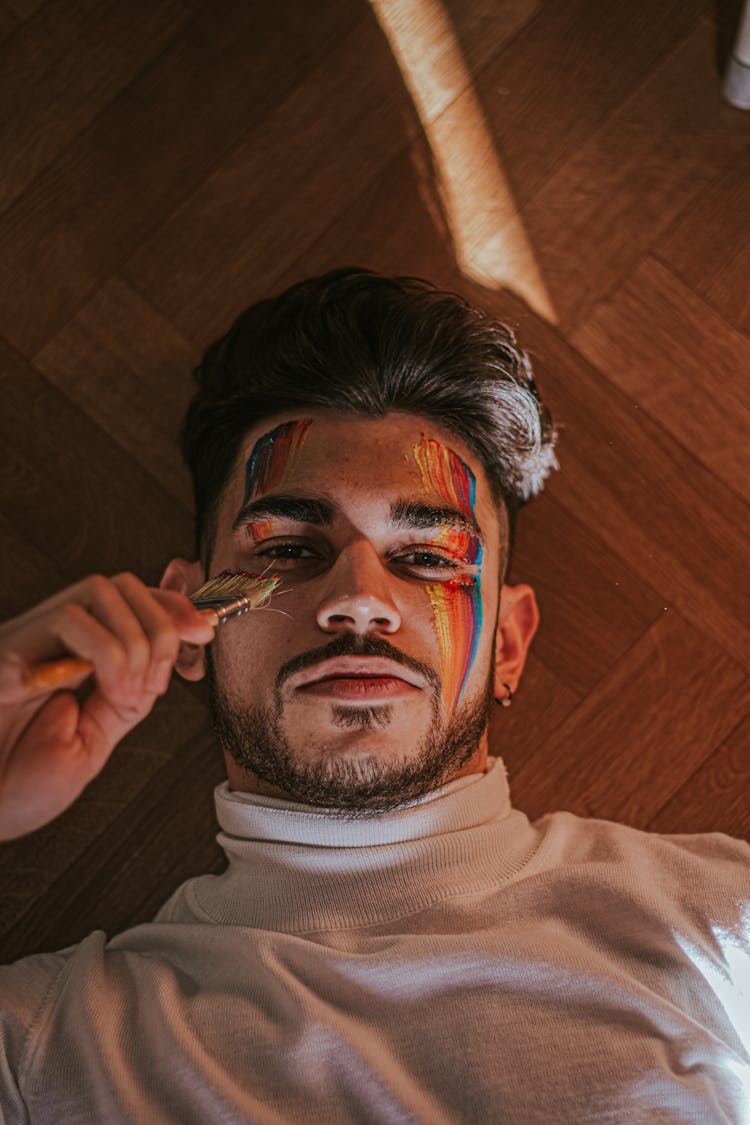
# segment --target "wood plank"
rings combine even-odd
[[[750,384],[746,376],[750,368],[750,341],[723,320],[660,263],[647,256],[616,291],[600,303],[571,339],[583,354],[731,488],[746,500],[750,500]]]
[[[159,482],[161,487],[186,509],[192,510],[193,498],[192,484],[178,448],[179,429],[194,389],[191,373],[200,357],[199,352],[121,279],[112,276],[98,288],[91,300],[78,313],[35,357],[35,367]]]
[[[52,557],[67,583],[91,573],[111,574],[131,569],[150,585],[158,582],[164,565],[174,555],[191,555],[193,533],[191,512],[166,492],[158,482],[67,399],[15,353],[0,344],[0,384],[5,408],[0,413],[0,438],[10,473],[0,495],[0,511],[34,547]]]
[[[31,18],[45,2],[45,0],[4,0],[5,4],[15,16],[19,22]]]
[[[494,0],[441,0],[441,5],[452,28],[469,74],[475,77],[489,64],[506,45],[514,40],[521,30],[541,15],[546,6],[542,0],[505,0],[501,6]]]
[[[706,187],[684,211],[676,224],[654,243],[653,252],[670,266],[682,279],[727,320],[746,334],[750,335],[750,205],[750,147],[745,147],[720,179]]]
[[[65,580],[52,559],[42,550],[30,543],[4,515],[0,512],[0,538],[3,548],[0,552],[0,620],[4,621],[28,609],[47,598],[65,585]],[[17,477],[8,481],[5,487],[12,490],[18,487]]]
[[[617,285],[651,246],[712,180],[718,177],[747,142],[746,120],[723,103],[714,65],[711,28],[701,21],[685,40],[662,61],[618,111],[565,161],[524,208],[522,215],[562,329],[570,332],[589,314],[593,306]]]
[[[518,517],[516,547],[509,581],[529,583],[535,590],[540,608],[541,625],[533,646],[541,659],[567,687],[581,697],[594,688],[663,612],[664,599],[624,557],[604,544],[592,529],[554,501],[554,484],[550,492],[543,494],[521,511]]]
[[[510,706],[506,708],[498,704],[493,705],[489,725],[489,753],[502,758],[511,777],[527,758],[548,742],[552,734],[574,710],[581,700],[539,657],[532,647],[521,681]]]
[[[584,524],[661,594],[670,612],[673,608],[750,670],[750,601],[746,584],[749,508],[621,391],[606,380],[563,340],[559,333],[526,309],[511,293],[491,293],[456,276],[454,287],[516,329],[522,345],[530,352],[544,396],[562,432],[558,452],[563,471],[554,474],[547,486],[551,497]]]
[[[662,618],[620,662],[615,672],[578,707],[537,753],[524,761],[512,779],[514,800],[532,818],[562,807],[582,816],[593,816],[645,828],[729,734],[750,706],[750,676],[702,633],[686,623],[678,613],[671,612]],[[723,810],[721,805],[711,808],[711,829],[721,830]],[[750,819],[750,794],[745,790],[744,816]],[[693,830],[683,817],[683,831]]]
[[[4,153],[0,178],[0,212],[6,208],[31,182],[129,81],[145,65],[160,54],[186,20],[190,10],[179,0],[138,0],[124,5],[116,0],[70,0],[66,3],[48,3],[19,27],[0,49],[0,103],[5,108],[0,123],[0,151]]]
[[[435,188],[431,152],[421,136],[391,160],[360,195],[351,200],[347,207],[287,269],[268,275],[272,280],[272,290],[277,292],[302,279],[320,274],[345,264],[365,267],[388,274],[425,277],[436,283],[447,283],[455,271],[455,258],[450,235]]]
[[[664,833],[681,833],[688,824],[691,832],[708,832],[718,830],[729,835],[750,840],[750,773],[750,715],[747,715],[720,745],[649,822],[647,830]]]
[[[538,14],[480,73],[475,71],[476,89],[487,117],[488,125],[520,206],[527,203],[551,177],[556,168],[587,143],[630,98],[656,66],[681,42],[702,15],[711,11],[706,0],[666,0],[657,4],[642,0],[624,5],[616,0],[599,0],[594,11],[589,0],[544,3]],[[712,30],[705,26],[700,33],[710,50]],[[657,102],[651,104],[651,113],[658,119],[661,113]]]
[[[17,26],[19,21],[16,15],[0,0],[0,42],[4,41],[14,30]]]
[[[418,121],[402,85],[399,72],[372,13],[363,6],[356,26],[257,128],[249,130],[240,143],[198,189],[137,252],[124,267],[124,275],[186,334],[205,342],[225,328],[229,317],[240,311],[227,309],[227,294],[242,294],[247,304],[267,294],[268,278],[289,267],[349,203],[360,195],[377,172],[418,130]]]
[[[326,52],[331,37],[345,33],[355,18],[346,0],[328,0],[313,20],[301,20],[299,0],[280,0],[271,8],[219,0],[209,8],[202,5],[174,44],[127,87],[0,218],[0,283],[6,296],[0,315],[0,331],[26,356],[36,353],[84,303],[101,279],[113,272],[147,234],[189,194],[239,137],[267,114]]]

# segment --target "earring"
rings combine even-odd
[[[506,689],[508,693],[507,697],[503,698],[500,702],[503,707],[507,707],[511,705],[513,696],[510,686],[506,683],[502,684]]]

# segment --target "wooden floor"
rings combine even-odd
[[[750,116],[722,102],[719,81],[739,5],[696,0],[401,0],[410,17],[389,28],[365,0],[211,0],[0,0],[0,305],[2,616],[12,616],[88,573],[132,570],[155,585],[168,558],[191,551],[191,490],[175,442],[198,354],[247,304],[309,274],[347,263],[419,275],[463,292],[516,327],[560,428],[560,471],[522,516],[511,580],[534,584],[544,620],[512,708],[497,710],[492,747],[509,765],[514,803],[533,818],[559,807],[660,832],[750,834],[750,614],[747,583],[750,471]],[[149,917],[182,879],[223,865],[214,837],[212,787],[223,777],[201,687],[175,680],[166,698],[122,746],[76,806],[45,830],[0,849],[0,961],[71,944],[98,926],[110,933]],[[431,102],[404,60],[417,55],[446,70]],[[518,254],[486,266],[494,228],[509,218]],[[435,33],[438,51],[415,47],[414,36]]]

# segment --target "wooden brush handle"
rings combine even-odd
[[[27,669],[22,675],[22,683],[31,690],[37,690],[53,688],[77,676],[84,674],[90,674],[94,669],[94,663],[88,660],[77,658],[65,658],[54,661],[39,663]]]

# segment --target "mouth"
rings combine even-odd
[[[303,696],[318,696],[364,702],[371,704],[380,699],[391,699],[401,696],[409,696],[421,690],[422,686],[413,673],[393,661],[375,658],[345,657],[323,662],[307,670],[296,678],[294,689],[297,694]]]

